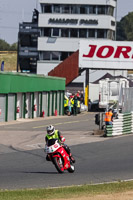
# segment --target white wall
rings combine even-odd
[[[81,4],[85,5],[89,4],[96,5],[94,4],[101,5],[105,5],[103,4],[107,5],[110,5],[115,6],[116,5],[116,1],[112,0],[106,1],[108,0],[94,0],[96,1],[92,0],[83,0],[85,1],[81,0],[62,0],[64,1],[60,0],[39,0],[39,3],[47,3],[52,4],[50,3],[63,4],[75,4],[73,5],[77,4]]]
[[[77,50],[78,48],[79,50],[79,43],[80,39],[68,38],[55,38],[55,41],[51,43],[50,41],[49,43],[49,38],[47,37],[39,37],[38,40],[38,51],[64,51],[73,52]]]
[[[48,73],[49,72],[57,66],[59,64],[56,62],[51,62],[53,63],[49,62],[51,63],[48,62],[38,61],[37,66],[37,74],[42,74],[47,75]]]
[[[103,15],[85,14],[84,15],[80,14],[76,15],[78,14],[58,14],[52,13],[50,14],[46,13],[43,13],[39,14],[39,22],[38,26],[41,27],[52,27],[72,28],[99,28],[110,29],[115,31],[115,26],[111,26],[111,20],[114,21],[115,21],[115,18],[111,16],[107,15]],[[49,19],[51,18],[60,19],[77,19],[78,21],[78,23],[76,24],[67,24],[67,26],[64,22],[64,24],[60,24],[56,23],[57,24],[49,23]],[[88,25],[82,24],[82,25],[79,23],[81,19],[90,20],[98,20],[98,24],[92,24]]]
[[[94,84],[90,83],[89,86],[89,99],[91,99],[91,101],[94,101],[99,99],[99,84]]]

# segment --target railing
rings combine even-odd
[[[129,112],[133,111],[133,87],[129,87],[131,88],[126,88],[122,89],[122,94],[119,101],[121,102],[122,106],[122,111],[123,113],[128,112]]]

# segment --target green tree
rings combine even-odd
[[[14,44],[10,45],[10,50],[13,51],[17,51],[17,43],[12,43]]]
[[[13,43],[12,45],[8,44],[5,40],[0,39],[0,51],[17,51],[17,43]]]
[[[10,45],[4,40],[0,39],[0,51],[8,51],[10,49]]]
[[[129,14],[123,17],[120,21],[121,22],[117,22],[117,35],[116,39],[122,41],[124,40],[129,41],[133,41],[133,12],[130,12]]]

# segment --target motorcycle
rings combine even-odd
[[[50,161],[52,161],[52,162],[55,166],[55,167],[59,173],[63,173],[65,169],[66,170],[70,173],[73,173],[75,171],[75,167],[72,161],[70,160],[69,155],[60,143],[59,143],[58,139],[51,139],[49,140],[48,140],[46,145],[45,146],[45,151],[47,154]]]

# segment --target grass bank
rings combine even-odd
[[[16,71],[17,67],[17,52],[5,52],[7,51],[3,52],[1,50],[0,55],[0,68],[1,66],[1,62],[4,61],[4,71]]]
[[[50,189],[34,189],[20,190],[14,191],[0,190],[0,200],[36,200],[61,199],[82,199],[86,199],[86,197],[93,196],[94,200],[98,198],[94,198],[98,195],[106,195],[119,194],[130,191],[133,191],[133,181],[129,181],[131,182],[120,182],[107,184],[91,185],[75,186],[58,188]]]

